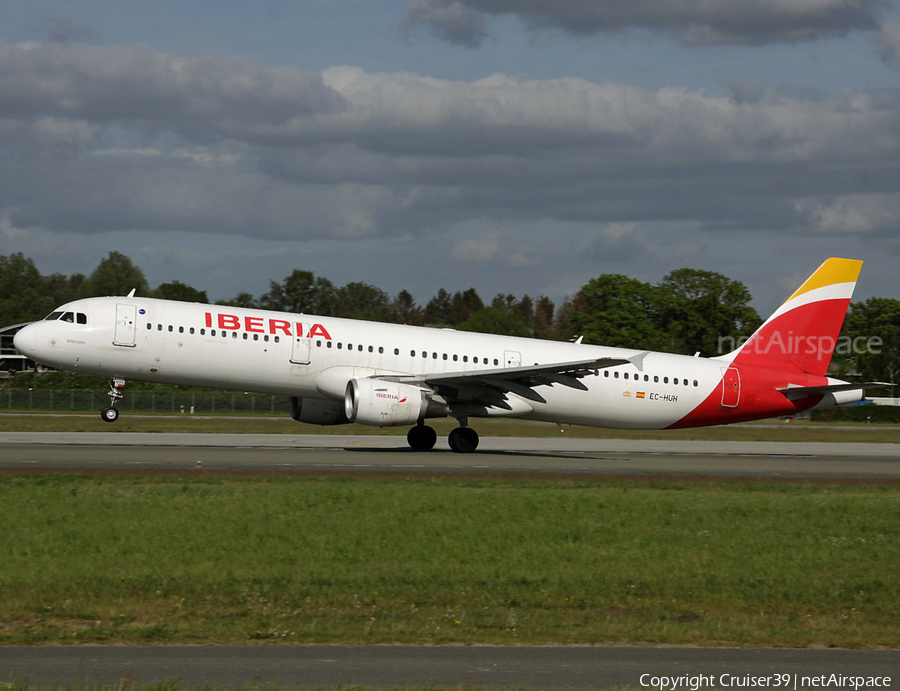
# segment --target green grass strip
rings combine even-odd
[[[185,477],[0,476],[0,644],[109,642],[206,643],[273,642],[314,643],[592,643],[613,642],[753,646],[900,647],[900,487],[890,486],[710,482],[504,480],[440,478],[239,478],[202,476]]]

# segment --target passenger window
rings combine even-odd
[[[397,348],[395,348],[394,351],[393,350],[395,356],[398,356],[399,354],[399,349]]]
[[[179,333],[184,333],[184,327],[181,327],[180,325],[179,329]]]
[[[316,344],[317,347],[321,347],[322,345],[322,341],[317,339]]]
[[[172,325],[169,325],[168,327],[168,331],[171,333],[174,330]]]
[[[698,387],[698,382],[697,380],[693,380],[693,385],[694,387]]]
[[[658,383],[659,381],[659,377],[658,375],[654,375],[654,379],[653,377],[654,383]]]
[[[263,337],[264,342],[268,342],[269,341],[269,337],[268,335],[264,335],[264,339]]]
[[[608,378],[609,376],[609,372],[608,370],[604,370],[604,376]]]
[[[337,344],[337,348],[340,349],[342,349],[342,343],[338,342]]]
[[[498,359],[495,358],[493,361],[493,363],[495,366],[499,365],[499,363]]]
[[[437,359],[438,357],[438,355],[435,351],[432,355],[433,359]]]
[[[353,350],[353,348],[352,344],[348,344],[347,349],[349,350]],[[340,343],[339,346],[340,348]]]
[[[368,346],[368,352],[371,353],[373,352],[373,346],[369,345],[371,346]]]
[[[85,314],[81,313],[77,313],[76,315],[77,323],[80,324],[87,324],[87,318]]]
[[[243,332],[243,340],[248,340],[249,335],[245,332],[244,334]]]
[[[363,350],[363,346],[361,345],[359,345],[357,349],[360,352],[364,351]],[[370,351],[371,353],[371,349],[370,347]]]
[[[446,361],[447,359],[448,361],[448,356],[445,352],[442,356],[442,359]]]
[[[235,331],[233,331],[232,334],[233,339],[237,339],[238,333]],[[277,336],[276,339],[277,341]]]
[[[226,338],[228,334],[226,334],[228,333],[224,330],[221,331],[221,336],[224,338]]]
[[[410,356],[413,357],[415,357],[415,351],[411,350],[410,352]]]
[[[200,333],[200,335],[205,335],[205,329],[203,328],[201,328]]]
[[[650,381],[649,380],[649,375],[644,374],[643,379],[646,382]]]
[[[254,334],[253,339],[254,341],[258,341],[259,340],[259,336],[258,334]]]
[[[163,325],[161,324],[159,324],[157,328],[158,328],[158,331],[162,331],[163,329]],[[214,336],[214,333],[213,334]]]
[[[614,371],[614,378],[619,378],[620,374],[617,370],[615,373]]]
[[[466,356],[464,355],[462,359],[464,363],[467,363],[468,361],[468,356]]]
[[[669,383],[669,379],[667,376],[663,378],[663,382],[667,384]]]
[[[328,348],[332,348],[332,340],[331,342],[330,340],[326,342],[326,347]]]
[[[151,330],[152,329],[152,325],[149,323],[147,323],[147,330]]]
[[[190,327],[189,332],[191,335],[195,334],[195,329],[194,327]]]
[[[384,348],[380,346],[379,345],[378,352],[379,354],[383,354],[384,352]]]
[[[454,354],[452,358],[454,362],[458,361],[458,355],[456,354]]]
[[[629,373],[627,372],[625,372],[623,376],[625,380],[629,379]]]
[[[422,358],[427,358],[427,352],[423,351],[422,354]]]
[[[674,377],[673,382],[674,385],[678,385],[679,383],[679,379]]]
[[[275,337],[274,335],[274,342],[278,343],[279,341],[280,343],[280,337],[276,335]]]

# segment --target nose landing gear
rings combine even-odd
[[[110,405],[101,411],[101,419],[106,422],[114,422],[119,418],[118,404],[122,399],[124,395],[122,392],[126,383],[124,379],[116,377],[107,379],[110,388],[108,394],[111,400]]]

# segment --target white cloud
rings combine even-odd
[[[811,96],[755,89],[752,98],[719,96],[673,87],[652,91],[631,86],[569,78],[538,80],[496,74],[473,82],[443,80],[407,73],[369,73],[356,67],[334,67],[317,74],[218,57],[180,58],[139,46],[88,46],[66,43],[20,49],[0,42],[0,93],[4,93],[4,114],[0,121],[0,209],[16,227],[85,234],[130,229],[236,234],[269,239],[354,238],[440,232],[476,218],[492,223],[585,222],[603,225],[596,250],[638,253],[644,248],[638,224],[679,220],[713,228],[844,228],[844,232],[865,234],[888,223],[868,205],[862,219],[849,212],[860,207],[860,193],[900,194],[900,91]],[[455,246],[456,257],[501,256],[507,264],[532,265],[533,253],[498,251],[495,236]],[[854,199],[844,214],[834,200]]]

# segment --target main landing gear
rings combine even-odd
[[[437,435],[434,429],[421,423],[410,429],[407,435],[407,440],[410,447],[416,451],[426,451],[433,448],[437,439]]]
[[[107,379],[110,388],[108,394],[111,400],[110,405],[101,411],[101,419],[110,423],[114,422],[119,418],[118,404],[122,399],[124,395],[122,392],[126,383],[124,379],[116,377]]]
[[[461,426],[451,431],[448,437],[448,442],[452,451],[460,453],[469,453],[474,452],[478,445],[479,439],[477,432],[465,426],[465,422],[461,420]],[[437,434],[434,429],[421,423],[410,429],[407,435],[408,444],[414,451],[429,451],[435,446],[437,439]]]

